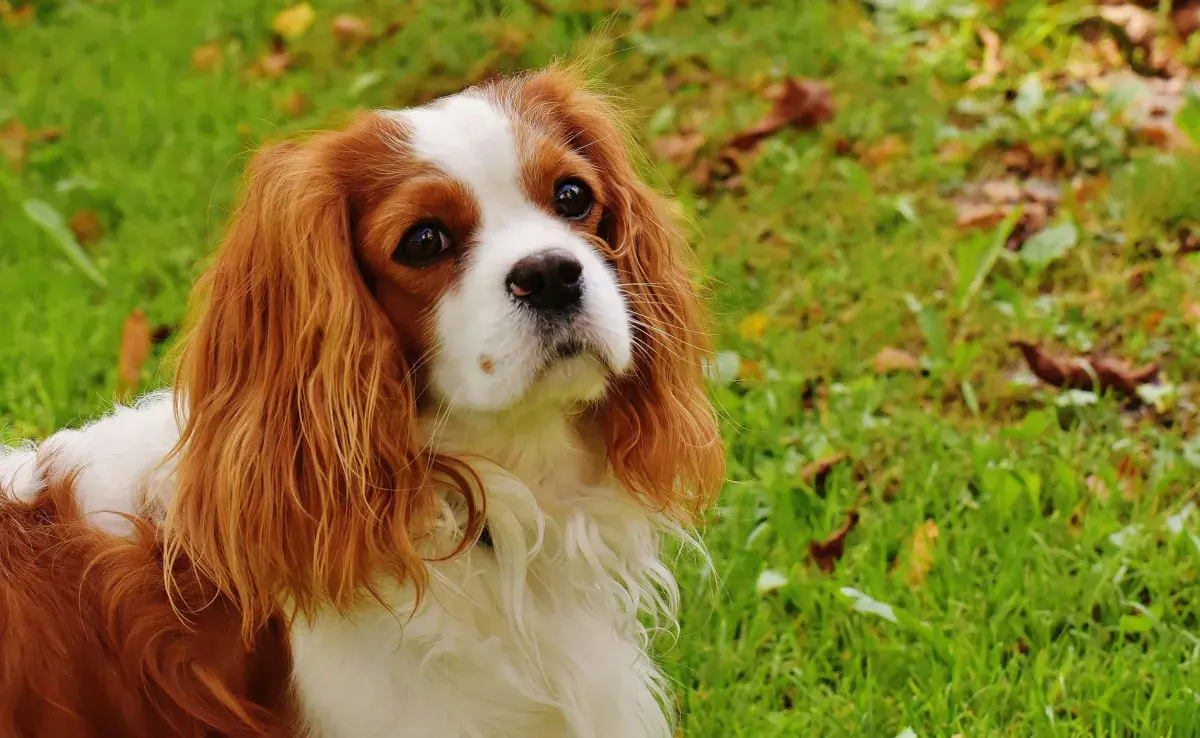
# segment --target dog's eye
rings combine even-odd
[[[556,185],[554,200],[555,210],[560,216],[570,219],[579,219],[585,217],[591,210],[593,203],[593,197],[590,188],[583,182],[577,179],[567,179]]]
[[[405,234],[393,254],[393,261],[406,266],[423,266],[434,262],[441,256],[449,252],[453,243],[442,224],[435,221],[418,223]]]

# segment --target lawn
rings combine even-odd
[[[878,0],[863,2],[696,0],[620,8],[606,0],[313,0],[314,19],[287,15],[278,27],[293,38],[271,41],[283,2],[38,1],[27,11],[0,1],[0,442],[40,436],[103,412],[118,394],[122,325],[138,309],[160,341],[134,378],[143,390],[165,383],[165,358],[190,285],[221,235],[247,154],[264,141],[345,121],[355,109],[413,105],[485,78],[591,49],[607,82],[630,101],[658,186],[674,191],[690,215],[715,320],[714,388],[729,442],[728,484],[705,532],[716,570],[680,562],[685,609],[678,641],[662,641],[689,737],[852,736],[1182,736],[1200,734],[1200,513],[1192,513],[1200,472],[1197,381],[1200,358],[1200,155],[1200,94],[1186,89],[1200,59],[1200,33],[1184,40],[1193,1],[1097,8],[1072,0]],[[826,85],[834,116],[784,127],[745,152],[728,144],[767,114],[784,80],[821,99]],[[1010,341],[1029,341],[1041,380]],[[1091,374],[1063,359],[1093,354]],[[1053,385],[1055,370],[1075,380],[1066,390]],[[51,236],[46,217],[72,222]],[[1118,361],[1161,370],[1136,374]]]

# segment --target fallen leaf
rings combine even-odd
[[[1200,2],[1191,2],[1172,11],[1171,20],[1177,34],[1185,41],[1200,28]]]
[[[169,340],[176,330],[175,326],[168,324],[162,324],[155,327],[150,334],[150,340],[153,345],[159,345],[164,343]]]
[[[1094,474],[1090,474],[1085,478],[1084,483],[1085,488],[1097,499],[1101,502],[1108,502],[1111,496],[1109,492],[1107,484],[1102,477]]]
[[[86,244],[95,240],[103,235],[103,225],[95,212],[90,210],[81,210],[74,213],[68,221],[68,225],[79,244]]]
[[[798,474],[799,480],[804,484],[816,491],[820,492],[823,488],[826,480],[833,469],[839,464],[848,460],[848,455],[844,453],[835,453],[812,462],[801,468]]]
[[[764,334],[769,324],[769,319],[765,314],[757,312],[748,315],[739,322],[738,329],[739,334],[745,339],[750,340],[760,339]]]
[[[137,388],[141,379],[141,370],[150,354],[151,340],[149,324],[141,308],[135,308],[127,318],[123,326],[118,364],[118,376],[117,381],[118,393],[124,395]]]
[[[1154,12],[1130,3],[1119,5],[1099,8],[1098,15],[1126,38],[1133,46],[1146,47],[1158,32],[1158,16]]]
[[[331,24],[332,33],[342,46],[353,46],[364,43],[370,39],[371,35],[369,25],[362,19],[353,15],[344,13],[335,16]]]
[[[918,526],[909,540],[903,566],[903,575],[906,582],[910,587],[916,587],[924,582],[932,566],[934,548],[940,531],[934,520],[926,519],[922,524]],[[897,568],[901,567],[898,561]]]
[[[273,20],[271,26],[274,31],[287,40],[295,40],[303,36],[311,26],[315,19],[316,14],[310,3],[304,2],[280,11]]]
[[[191,58],[191,62],[194,69],[201,72],[208,72],[217,69],[220,65],[222,57],[221,47],[215,43],[209,43],[197,47],[193,52]]]
[[[1022,198],[1022,186],[1014,180],[1008,179],[1001,180],[986,180],[979,184],[979,191],[986,200],[994,204],[1017,204]]]
[[[879,166],[900,158],[904,156],[907,150],[907,146],[902,138],[896,135],[887,135],[878,141],[864,148],[857,158],[865,166],[874,167]]]
[[[848,535],[858,524],[860,517],[857,511],[852,510],[847,513],[845,521],[842,526],[822,541],[810,541],[809,552],[811,557],[821,571],[829,573],[835,570],[837,561],[843,557],[845,540]]]
[[[18,120],[14,119],[0,127],[0,154],[8,164],[19,172],[23,170],[27,152],[28,133],[26,127]]]
[[[963,199],[955,201],[956,225],[962,229],[987,228],[997,225],[1005,219],[1006,213],[1004,207],[988,202],[975,202]]]
[[[688,0],[638,0],[639,11],[633,22],[633,28],[640,31],[644,31],[665,20],[679,8],[688,4]]]
[[[876,373],[881,374],[896,372],[917,372],[920,368],[918,359],[910,353],[901,349],[890,347],[885,347],[873,358],[873,366]]]
[[[259,68],[262,74],[269,78],[278,78],[283,76],[292,65],[293,59],[291,55],[285,51],[273,51],[273,52],[261,58],[259,64]]]
[[[1146,264],[1135,266],[1126,277],[1126,288],[1131,292],[1139,292],[1144,290],[1146,283],[1146,278],[1152,271],[1151,267]]]
[[[1026,199],[1050,206],[1056,206],[1062,202],[1062,188],[1057,182],[1036,178],[1025,181],[1023,188],[1023,194]]]
[[[63,131],[60,127],[51,126],[34,131],[29,134],[28,141],[36,143],[52,143],[60,139],[63,135]]]
[[[279,111],[292,118],[299,117],[309,109],[311,105],[309,101],[303,94],[296,90],[290,90],[276,100],[276,107]]]
[[[13,29],[26,27],[34,21],[35,15],[35,7],[33,3],[29,3],[14,8],[7,2],[0,2],[0,19],[5,27]]]
[[[801,128],[813,128],[831,119],[834,113],[829,87],[822,83],[810,80],[788,78],[783,82],[770,88],[767,95],[773,104],[768,113],[756,123],[734,136],[728,143],[731,148],[742,150],[753,149],[758,143],[789,125]]]
[[[980,72],[970,79],[965,85],[966,90],[972,91],[992,86],[1003,67],[1000,57],[1001,41],[998,35],[987,27],[980,27],[977,32],[983,45],[983,58],[981,63]]]
[[[1049,209],[1046,205],[1036,202],[1031,202],[1025,205],[1020,217],[1014,225],[1013,229],[1006,239],[1005,244],[1006,250],[1014,252],[1021,251],[1026,242],[1044,229],[1049,218]]]
[[[1184,308],[1184,318],[1196,326],[1200,328],[1200,303],[1192,302],[1186,302]]]
[[[658,138],[651,142],[650,147],[656,158],[683,167],[690,166],[695,159],[698,152],[705,142],[704,134],[697,132],[666,135]]]
[[[1136,367],[1117,359],[1096,355],[1080,358],[1062,358],[1049,352],[1039,345],[1024,340],[1014,340],[1009,343],[1020,350],[1031,371],[1043,381],[1059,388],[1098,391],[1114,390],[1126,396],[1133,397],[1139,385],[1152,381],[1157,377],[1159,369],[1154,363],[1143,367]]]

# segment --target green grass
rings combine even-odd
[[[282,79],[266,80],[247,71],[269,46],[269,24],[281,3],[94,1],[40,2],[31,26],[0,29],[0,120],[63,129],[60,141],[32,146],[23,173],[0,162],[0,438],[35,437],[102,412],[114,398],[120,325],[136,306],[155,324],[176,324],[202,259],[219,240],[246,154],[265,139],[338,123],[356,108],[411,105],[492,73],[537,66],[601,34],[607,78],[635,104],[645,138],[696,129],[710,140],[701,156],[764,113],[763,88],[782,74],[821,79],[833,88],[838,115],[816,132],[785,131],[765,143],[737,189],[700,193],[687,173],[660,161],[659,183],[674,190],[697,223],[695,242],[710,281],[719,347],[744,376],[713,388],[727,421],[730,481],[705,536],[717,564],[714,578],[684,563],[685,612],[680,640],[664,654],[680,687],[685,736],[895,736],[909,726],[920,736],[1180,736],[1200,734],[1200,541],[1194,516],[1175,534],[1166,523],[1195,497],[1200,452],[1191,384],[1200,368],[1200,332],[1184,306],[1197,295],[1198,255],[1170,255],[1178,230],[1200,226],[1200,158],[1184,149],[1167,155],[1139,144],[1120,113],[1119,93],[1063,79],[1092,49],[1073,28],[1088,12],[1083,2],[1007,2],[878,2],[697,0],[641,30],[631,27],[635,12],[561,0],[386,3],[374,0],[317,1],[317,23],[294,47],[296,64]],[[1043,268],[990,251],[1004,233],[959,231],[951,202],[956,185],[1003,173],[1002,152],[1018,143],[1060,164],[1053,178],[1097,183],[1100,194],[1059,214],[1079,228],[1078,244]],[[1077,353],[1098,347],[1133,361],[1159,361],[1172,391],[1157,411],[1107,398],[1081,405],[1056,390],[1013,379],[1021,359],[1006,343],[1019,335]],[[45,200],[66,216],[82,208],[99,213],[107,234],[85,247],[108,287],[92,283],[21,210],[29,198]],[[395,35],[355,54],[337,50],[328,23],[338,11],[355,12],[378,29],[398,20]],[[976,31],[983,25],[1002,35],[1004,69],[994,87],[965,91],[982,53]],[[807,546],[837,529],[851,508],[862,515],[833,574],[814,567]],[[906,581],[912,534],[929,520],[939,529],[923,581]],[[877,375],[870,359],[887,345],[921,356],[923,372]],[[850,456],[816,490],[799,473],[805,464],[835,452]],[[854,610],[841,588],[852,587],[894,607],[896,622]],[[192,51],[210,41],[222,49],[218,71],[193,70]],[[784,586],[761,595],[755,585],[765,569],[785,577]],[[297,116],[280,111],[293,92],[312,104]],[[142,377],[145,389],[163,382],[153,361]],[[872,156],[891,137],[894,157]],[[1196,42],[1178,55],[1195,65]],[[965,155],[946,156],[951,137]]]

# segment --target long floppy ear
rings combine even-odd
[[[710,353],[706,314],[690,279],[694,271],[692,252],[676,223],[677,216],[670,204],[641,180],[632,163],[619,111],[602,96],[587,90],[583,75],[568,68],[553,68],[525,79],[519,94],[533,110],[555,122],[572,146],[594,164],[604,179],[605,206],[600,235],[606,242],[633,314],[637,347],[634,369],[611,388],[600,408],[610,464],[621,482],[646,503],[684,519],[699,513],[715,498],[723,481],[725,458],[715,412],[706,392],[702,363]]]
[[[418,547],[434,513],[433,479],[449,479],[465,491],[470,489],[459,465],[421,450],[415,431],[414,379],[407,369],[418,358],[401,356],[394,331],[364,283],[354,255],[347,193],[333,173],[355,147],[354,131],[323,135],[304,144],[283,143],[257,156],[248,173],[244,196],[220,253],[194,293],[193,321],[176,376],[176,399],[187,422],[176,450],[177,483],[165,526],[167,562],[183,554],[241,607],[247,634],[263,623],[284,601],[308,616],[322,603],[347,611],[365,591],[373,593],[373,575],[388,574],[422,587],[426,572]],[[469,516],[475,525],[474,496],[467,494]]]

